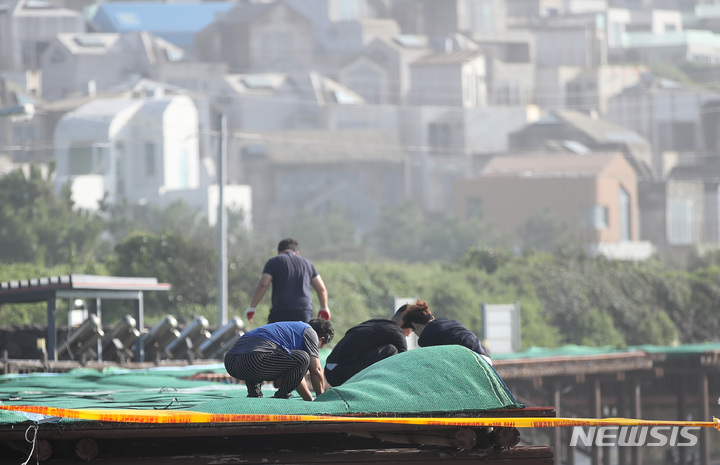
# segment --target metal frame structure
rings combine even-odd
[[[102,299],[127,300],[135,300],[135,315],[139,328],[144,328],[144,291],[170,291],[171,285],[167,283],[159,283],[156,277],[122,277],[72,274],[62,276],[10,281],[0,283],[0,305],[8,303],[33,303],[45,301],[47,305],[47,338],[46,345],[49,356],[52,360],[57,361],[57,299],[83,299],[95,301],[96,314],[102,321],[101,310],[101,303]],[[144,353],[141,336],[137,346],[136,356],[140,362],[144,361]]]

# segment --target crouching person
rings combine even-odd
[[[435,318],[430,311],[427,303],[418,299],[415,304],[409,305],[403,314],[401,328],[410,329],[419,337],[417,342],[420,347],[447,345],[461,345],[477,353],[492,366],[492,361],[487,350],[477,336],[459,322],[443,318]]]
[[[406,337],[410,334],[411,329],[401,329],[402,315],[408,305],[402,305],[390,319],[372,319],[359,324],[349,329],[331,352],[326,360],[325,375],[327,382],[333,387],[341,385],[353,376],[365,368],[379,361],[399,353],[407,351]]]
[[[309,369],[311,383],[317,396],[323,393],[325,384],[323,371],[319,358],[319,349],[332,340],[334,331],[329,321],[322,319],[313,319],[308,322],[282,322],[272,323],[252,330],[242,336],[225,355],[224,362],[226,370],[232,377],[244,381],[247,387],[249,397],[262,397],[262,382],[267,381],[274,381],[278,389],[273,397],[288,399],[294,389],[305,401],[312,401],[313,397],[304,378]]]

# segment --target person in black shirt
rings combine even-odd
[[[401,330],[402,315],[407,305],[403,305],[396,312],[391,319],[371,319],[349,329],[333,349],[326,360],[325,377],[330,386],[340,386],[357,373],[375,363],[396,354],[407,351],[406,337],[410,334],[411,329]]]
[[[328,292],[322,278],[312,263],[298,253],[298,242],[292,238],[285,238],[278,243],[277,254],[266,262],[263,271],[254,291],[250,304],[245,313],[246,318],[251,323],[256,311],[256,307],[264,296],[268,288],[272,283],[271,306],[268,323],[272,323],[284,321],[300,321],[307,322],[312,318],[313,308],[313,303],[310,289],[314,289],[317,295],[320,306],[318,317],[330,321],[331,315],[328,306]]]
[[[415,304],[409,305],[402,318],[402,328],[412,330],[418,337],[418,346],[425,347],[443,345],[461,345],[481,355],[486,361],[492,365],[492,361],[487,350],[477,336],[457,321],[444,318],[435,318],[424,301],[418,299]]]

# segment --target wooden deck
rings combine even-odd
[[[513,438],[520,433],[513,428],[479,428],[424,426],[413,426],[389,423],[385,424],[313,422],[202,424],[151,424],[95,422],[75,422],[71,423],[46,423],[37,425],[37,431],[29,430],[30,424],[0,426],[0,464],[20,464],[29,457],[33,446],[24,438],[37,436],[33,457],[42,463],[62,465],[76,463],[95,462],[102,465],[129,464],[268,464],[314,464],[347,463],[358,464],[385,463],[389,464],[490,463],[545,465],[553,463],[552,447],[546,446],[522,446],[513,441],[513,447],[501,447],[503,436]],[[488,414],[494,416],[555,416],[552,409],[532,409],[496,411]],[[498,430],[509,434],[497,436]]]

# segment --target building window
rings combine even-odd
[[[28,69],[39,69],[40,57],[45,50],[49,46],[49,42],[30,40],[26,40],[21,42],[22,66]]]
[[[82,145],[74,145],[70,147],[69,154],[69,175],[74,176],[84,175],[92,173],[93,169],[92,147],[89,143]]]
[[[607,229],[609,226],[609,218],[608,209],[606,206],[598,205],[591,205],[583,208],[582,219],[582,225],[584,229],[594,230],[597,231]]]
[[[461,148],[464,136],[463,133],[462,128],[459,124],[447,123],[430,123],[428,127],[428,138],[429,145],[433,148],[437,148],[441,150],[452,148]]]
[[[483,0],[470,0],[467,5],[468,11],[467,22],[466,27],[469,32],[492,32],[494,29],[494,14],[491,2]]]
[[[432,123],[429,127],[429,142],[432,147],[447,147],[451,145],[452,139],[451,129],[448,124],[436,123]]]
[[[180,187],[185,188],[189,187],[189,156],[187,150],[184,149],[179,152],[179,171]]]
[[[66,57],[64,53],[60,50],[55,49],[57,50],[53,50],[49,57],[50,64],[51,63],[64,63],[66,59]]]
[[[108,146],[105,144],[98,144],[93,144],[93,149],[95,162],[94,167],[94,173],[106,175],[107,165],[107,160],[109,160],[108,150]]]
[[[495,92],[495,104],[500,105],[517,105],[521,103],[520,86],[518,82],[506,81],[497,81]]]
[[[116,162],[115,166],[116,182],[116,195],[125,195],[125,175],[124,166],[125,146],[123,142],[117,142],[115,145],[115,158]]]
[[[697,146],[695,134],[695,123],[689,122],[666,121],[659,124],[660,150],[671,150],[683,151],[696,150]]]
[[[673,245],[690,245],[692,242],[692,230],[693,208],[692,202],[683,198],[678,200],[669,200],[668,205],[667,220],[668,242]]]
[[[613,22],[610,24],[609,31],[608,44],[614,46],[618,46],[622,43],[622,39],[625,33],[625,26],[622,24],[617,22]]]
[[[20,146],[25,150],[29,149],[32,141],[36,140],[35,131],[35,127],[31,124],[12,124],[12,140],[14,145]]]
[[[155,177],[156,173],[156,147],[154,143],[150,142],[146,143],[145,142],[144,151],[145,171],[146,177]]]
[[[631,241],[631,207],[630,194],[621,186],[619,186],[619,201],[620,223],[620,241]]]
[[[695,124],[691,122],[680,122],[673,124],[673,132],[674,148],[678,150],[695,150],[697,147],[695,133]]]
[[[380,64],[386,64],[389,60],[389,59],[386,53],[382,50],[376,48],[372,50],[371,50],[368,55],[374,61]]]
[[[335,6],[334,11],[334,21],[352,20],[356,20],[361,18],[361,11],[360,4],[359,0],[336,0],[334,3]]]
[[[530,50],[529,45],[526,43],[513,43],[505,45],[504,61],[508,63],[531,63]]]
[[[483,202],[481,198],[469,198],[466,200],[465,211],[465,218],[468,220],[482,220],[484,215]]]
[[[381,103],[381,86],[382,76],[373,68],[366,66],[361,66],[352,70],[347,79],[347,87],[353,90],[363,97],[367,103]]]
[[[261,53],[260,59],[265,67],[270,67],[282,65],[287,66],[294,62],[293,34],[288,32],[284,33],[274,31],[272,32],[263,34],[260,41]]]

